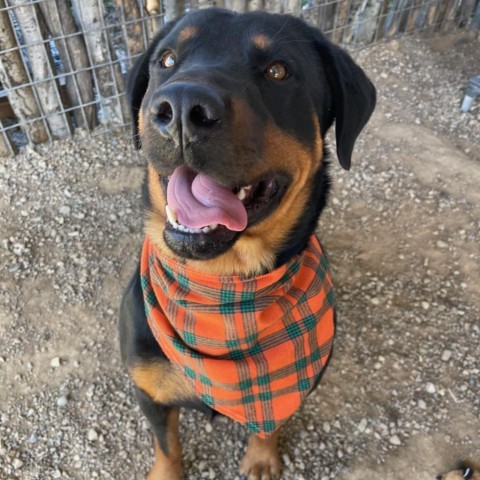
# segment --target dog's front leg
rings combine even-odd
[[[278,444],[279,430],[277,430],[268,439],[263,439],[253,434],[250,436],[246,452],[240,464],[240,473],[246,475],[249,480],[274,480],[280,478],[281,468],[281,462],[278,450]]]
[[[181,480],[182,476],[182,455],[179,437],[179,409],[162,405],[155,402],[145,393],[136,388],[136,396],[142,411],[149,421],[154,433],[155,455],[155,461],[149,474],[146,480]]]

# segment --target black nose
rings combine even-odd
[[[211,87],[186,83],[173,83],[161,89],[155,98],[151,112],[154,121],[162,135],[173,140],[179,145],[185,146],[205,139],[212,131],[220,126],[225,112],[225,105],[220,96]]]
[[[438,475],[436,478],[436,480],[443,480],[443,476],[442,475]]]

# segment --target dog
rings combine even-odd
[[[474,465],[468,462],[460,462],[454,469],[444,474],[436,476],[436,480],[480,480],[480,470],[478,469],[478,465]]]
[[[181,448],[178,436],[179,407],[193,407],[210,414],[221,413],[246,426],[252,432],[239,470],[250,479],[279,479],[281,464],[277,446],[280,427],[317,385],[331,353],[334,330],[333,293],[325,255],[314,233],[329,192],[328,162],[325,135],[335,119],[337,156],[343,168],[349,170],[354,143],[374,110],[377,95],[372,83],[346,52],[329,42],[319,31],[296,17],[258,12],[239,14],[213,7],[189,13],[165,26],[133,67],[126,84],[134,123],[134,142],[147,160],[143,193],[146,238],[137,268],[122,298],[119,329],[122,359],[134,383],[137,399],[154,432],[155,459],[148,480],[178,480],[182,477]]]

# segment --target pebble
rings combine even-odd
[[[452,355],[452,352],[450,350],[446,349],[442,352],[442,353],[441,357],[442,361],[448,362],[450,359]]]
[[[430,308],[430,304],[428,303],[429,302],[423,301],[422,300],[421,305],[424,310],[428,310]]]
[[[59,357],[55,357],[50,360],[50,365],[52,368],[56,368],[60,367],[61,363],[61,361]]]
[[[63,396],[58,397],[56,402],[58,407],[65,407],[68,403],[68,397],[65,395],[61,395]]]
[[[436,244],[438,248],[444,249],[448,248],[448,244],[443,241],[439,240]]]
[[[12,465],[14,468],[15,469],[21,469],[19,468],[23,467],[24,463],[23,461],[17,458],[15,458],[12,463]]]
[[[366,418],[363,418],[359,423],[357,426],[357,429],[361,432],[365,432],[365,431],[367,427],[368,423]]]
[[[429,382],[428,384],[427,382],[425,389],[428,393],[433,394],[436,392],[436,388],[434,384]]]
[[[89,429],[87,435],[88,440],[92,442],[94,442],[98,440],[98,433],[93,429]]]
[[[211,423],[209,422],[207,422],[205,426],[205,429],[207,433],[211,433],[213,431],[213,427]]]
[[[396,446],[401,445],[401,441],[398,435],[394,435],[389,438],[389,443]]]

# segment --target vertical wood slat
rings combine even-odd
[[[58,81],[53,79],[55,70],[49,46],[45,41],[45,37],[41,23],[41,14],[37,4],[33,4],[26,0],[9,0],[9,4],[16,7],[13,12],[17,20],[25,42],[24,47],[27,53],[31,68],[31,74],[35,83],[34,88],[38,96],[41,108],[44,114],[52,136],[56,138],[65,138],[71,135],[71,127],[69,119],[65,113]]]
[[[29,84],[29,79],[11,23],[8,12],[5,9],[6,5],[4,0],[0,0],[0,50],[5,52],[0,57],[0,81],[7,92],[10,104],[16,116],[21,123],[22,128],[26,135],[29,142],[34,143],[41,143],[47,141],[49,137],[44,121],[40,119],[41,113],[36,100],[33,89]]]
[[[52,36],[58,38],[56,42],[66,75],[66,87],[68,95],[69,106],[74,107],[74,115],[77,126],[91,130],[96,125],[96,113],[94,103],[94,94],[92,76],[90,70],[90,65],[83,36],[78,30],[70,7],[66,0],[43,0],[39,5]]]

